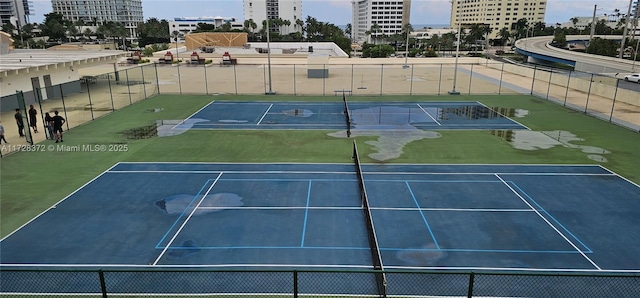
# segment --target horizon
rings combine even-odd
[[[174,1],[162,0],[142,0],[143,16],[145,21],[151,18],[164,19],[168,21],[181,17],[211,17],[215,16],[234,17],[238,20],[244,20],[243,7],[243,0],[225,0],[212,2],[203,0],[178,0]],[[599,8],[595,11],[597,15],[613,14],[615,9],[619,9],[621,13],[626,14],[629,2],[625,0],[599,0],[595,1],[585,0],[548,0],[544,23],[551,25],[558,23],[570,22],[572,17],[592,17],[595,4]],[[302,15],[304,21],[309,15],[319,21],[341,26],[351,23],[351,0],[302,0]],[[412,0],[410,24],[427,25],[450,25],[451,5],[449,0]],[[30,23],[43,23],[44,15],[53,12],[51,0],[33,0],[34,6],[34,15],[30,16]]]

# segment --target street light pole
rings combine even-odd
[[[457,8],[456,13],[456,18],[458,21],[458,37],[457,39],[458,41],[456,45],[456,58],[455,67],[453,71],[453,88],[449,93],[449,94],[454,95],[460,95],[460,93],[456,88],[456,82],[458,78],[458,56],[460,56],[460,28],[462,25],[460,22],[460,8]]]
[[[409,45],[409,27],[407,23],[406,28],[406,42],[405,57],[405,61],[403,66],[403,70],[404,69],[410,68],[409,67],[407,63],[409,53],[408,49]]]
[[[270,37],[270,30],[269,19],[267,15],[266,22],[267,39],[268,61],[268,67],[269,87],[269,91],[264,94],[269,95],[275,95],[275,93],[272,89],[272,77],[271,66]]]
[[[633,0],[629,0],[629,4],[627,14],[625,20],[625,22],[621,44],[619,56],[620,59],[623,59],[624,47],[625,45],[628,28],[631,10],[631,8],[633,4]],[[635,36],[635,31],[634,34]]]

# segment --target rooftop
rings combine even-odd
[[[127,54],[126,52],[111,50],[103,50],[99,51],[89,50],[70,50],[66,49],[60,50],[52,50],[16,49],[0,56],[0,76],[5,77],[11,74],[16,74],[22,71],[28,72],[32,70],[38,71],[44,69],[75,66],[79,67],[91,66],[87,64],[103,63],[111,62]]]

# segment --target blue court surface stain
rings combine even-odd
[[[236,102],[214,101],[192,115],[182,123],[173,128],[178,130],[195,129],[346,129],[346,117],[350,118],[351,128],[359,130],[395,130],[406,128],[429,130],[467,129],[528,129],[509,117],[515,110],[488,107],[476,102],[349,102],[347,117],[346,108],[342,101],[313,103],[305,102]],[[190,121],[198,118],[198,122]]]
[[[1,241],[0,264],[5,268],[127,268],[131,267],[160,268],[167,266],[246,269],[371,269],[373,264],[357,176],[354,164],[232,164],[210,163],[119,163]],[[640,246],[640,187],[599,166],[579,165],[385,165],[363,164],[362,168],[373,223],[384,268],[403,270],[450,269],[507,271],[602,272],[622,271],[640,273],[640,258],[636,248]]]

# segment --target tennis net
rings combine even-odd
[[[365,185],[357,149],[356,141],[354,139],[353,144],[353,155],[352,157],[356,166],[356,171],[361,197],[361,203],[364,215],[366,228],[367,228],[369,244],[371,251],[374,270],[380,270],[380,273],[375,273],[377,286],[380,297],[386,297],[386,290],[387,284],[383,266],[378,242],[372,218],[367,195]]]
[[[345,94],[343,93],[344,112],[345,117],[346,119],[347,133],[347,137],[350,137],[351,133],[351,116],[347,100]]]

